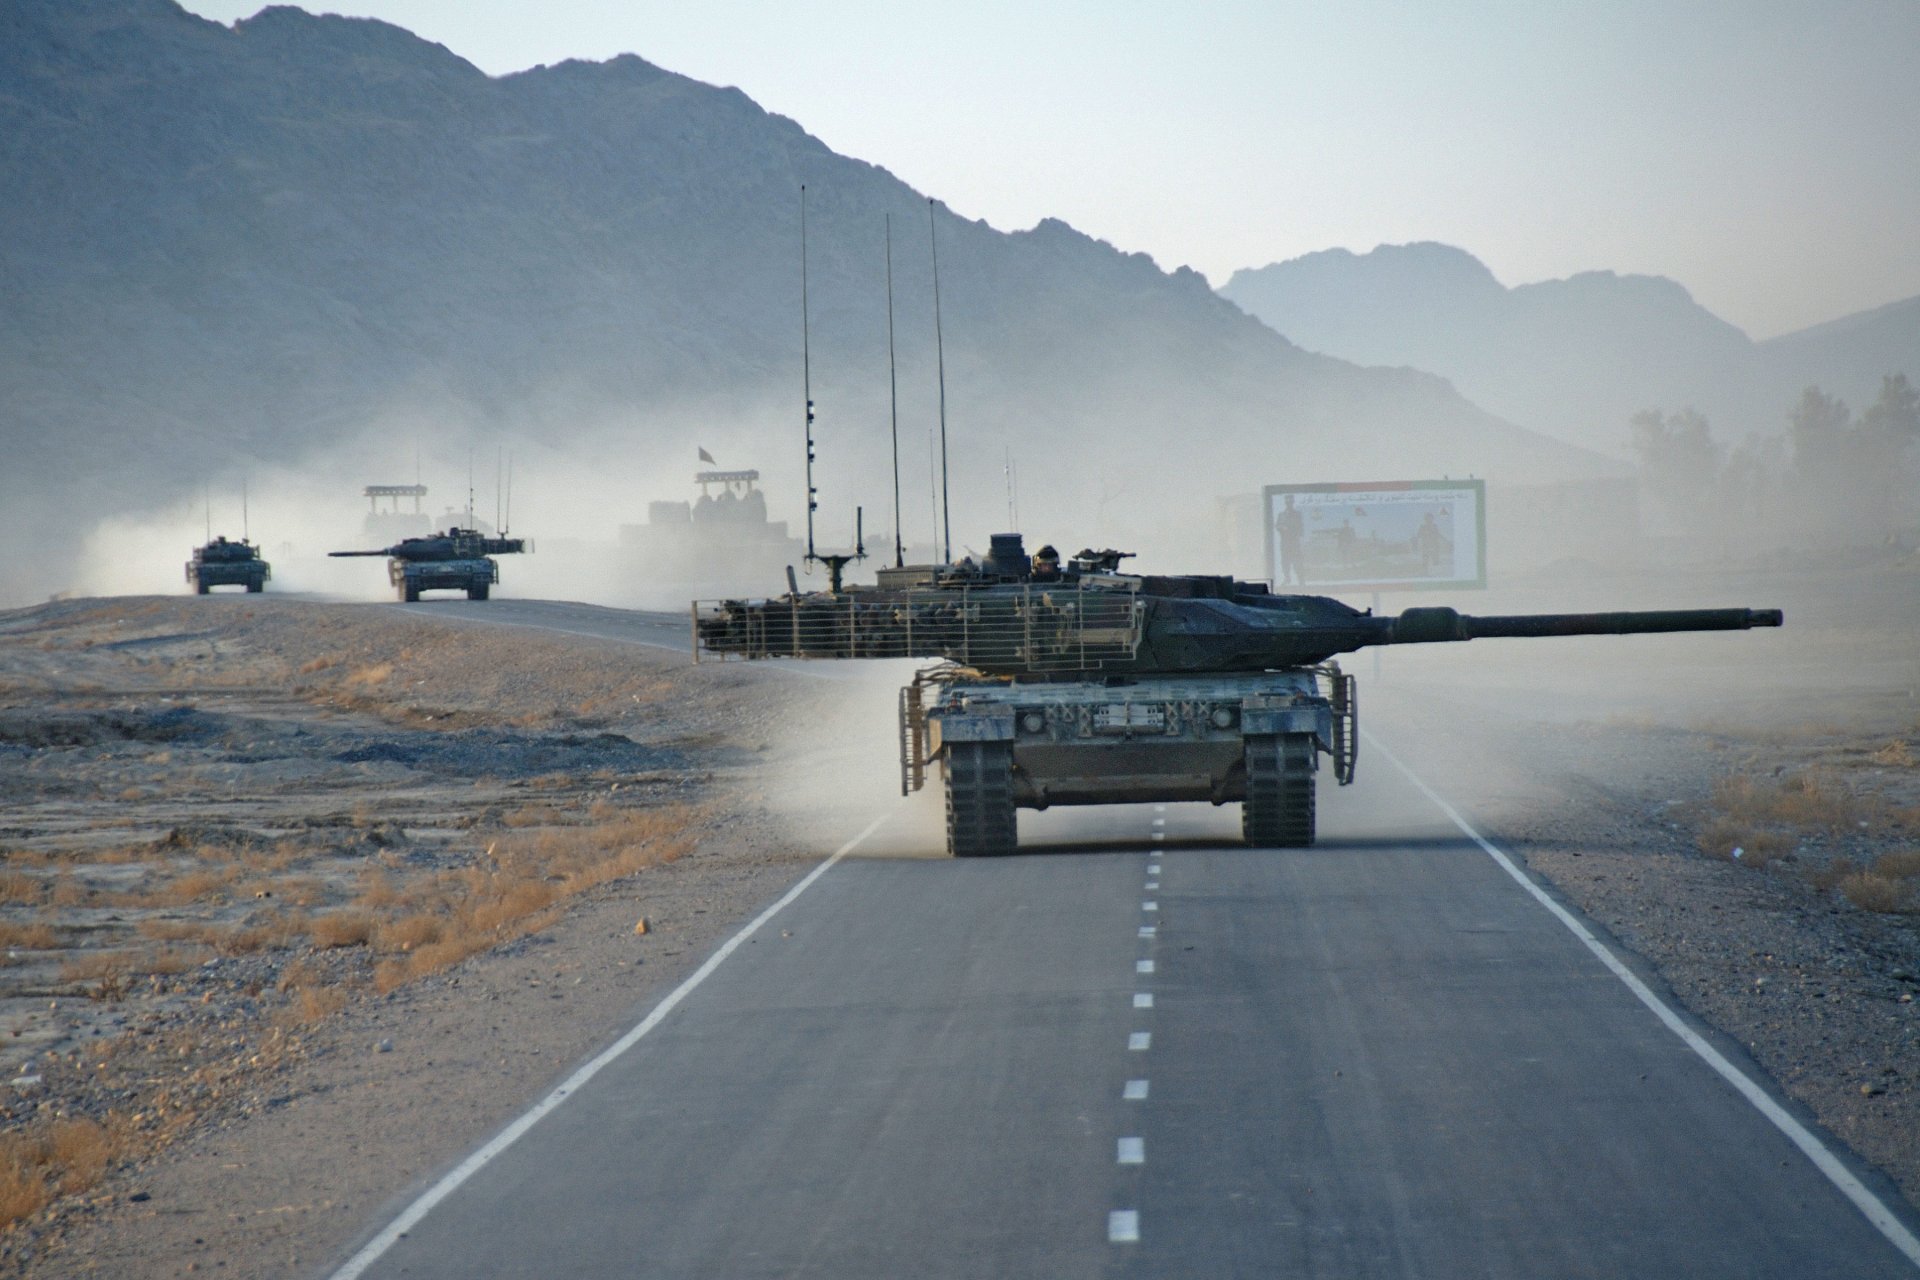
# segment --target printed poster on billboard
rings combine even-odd
[[[1266,486],[1263,491],[1268,575],[1276,591],[1307,590],[1317,593],[1484,588],[1486,584],[1485,541],[1485,484],[1483,480],[1426,480],[1355,483],[1326,483]]]

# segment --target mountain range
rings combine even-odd
[[[634,519],[648,498],[683,498],[695,442],[765,470],[774,518],[801,518],[801,194],[805,187],[811,388],[819,410],[821,512],[845,526],[856,502],[887,510],[889,438],[886,236],[892,236],[901,432],[919,459],[939,412],[937,356],[944,355],[956,541],[978,542],[1004,519],[1009,460],[1028,510],[1047,512],[1046,537],[1204,556],[1212,502],[1266,482],[1476,474],[1514,483],[1620,473],[1617,464],[1502,420],[1427,372],[1370,368],[1302,349],[1220,297],[1192,270],[1167,271],[1052,220],[1011,234],[959,215],[874,165],[842,155],[735,89],[703,84],[629,56],[490,77],[445,49],[388,24],[273,7],[230,27],[192,16],[169,0],[11,0],[0,12],[0,283],[10,301],[0,314],[0,535],[12,549],[0,585],[8,603],[68,584],[75,552],[102,514],[136,517],[268,466],[339,477],[342,510],[353,510],[357,485],[405,474],[414,451],[531,442],[578,468],[582,497],[524,513],[528,526]],[[944,352],[935,352],[931,237],[937,237]],[[596,479],[632,505],[605,512],[584,497]]]
[[[1879,395],[1881,377],[1902,373],[1920,380],[1920,297],[1758,342],[1699,305],[1681,285],[1667,278],[1598,271],[1509,288],[1467,251],[1435,242],[1379,247],[1363,255],[1336,248],[1233,274],[1221,293],[1304,348],[1368,365],[1412,367],[1444,376],[1470,400],[1512,421],[1597,451],[1625,454],[1629,419],[1638,410],[1697,408],[1709,417],[1722,441],[1779,434],[1800,391],[1814,384],[1862,409]]]

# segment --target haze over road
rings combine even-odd
[[[1915,1267],[1786,1136],[1647,1009],[1604,963],[1377,753],[1352,789],[1322,788],[1322,843],[1311,851],[1238,848],[1236,808],[1134,806],[1021,815],[1022,856],[977,862],[894,856],[886,823],[746,939],[650,1031],[450,1192],[364,1269],[367,1276],[682,1276],[1121,1275],[1858,1277],[1912,1275]],[[647,618],[522,602],[492,619],[643,638]]]

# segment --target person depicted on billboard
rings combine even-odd
[[[1416,533],[1415,540],[1420,557],[1422,574],[1430,574],[1441,560],[1444,537],[1433,514],[1430,510],[1425,516],[1422,524]]]
[[[1304,540],[1304,522],[1302,514],[1295,508],[1295,499],[1293,493],[1284,496],[1284,509],[1276,518],[1274,527],[1278,537],[1280,552],[1280,584],[1294,583],[1302,586],[1306,585],[1302,567],[1302,544]]]

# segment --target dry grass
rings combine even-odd
[[[1701,850],[1711,856],[1735,860],[1752,867],[1763,867],[1793,851],[1797,843],[1791,836],[1758,828],[1730,817],[1723,816],[1711,820],[1696,839]]]
[[[94,895],[95,891],[69,873],[61,873],[53,882],[46,900],[52,905],[62,907],[78,906],[86,904]]]
[[[272,949],[285,949],[299,944],[307,937],[312,922],[304,915],[273,910],[255,912],[243,923],[222,929],[210,929],[206,940],[223,954],[236,955]]]
[[[55,949],[59,944],[59,934],[52,926],[42,923],[26,923],[0,922],[0,948],[16,948],[34,950]]]
[[[1873,763],[1885,766],[1901,768],[1910,768],[1920,764],[1904,739],[1894,739],[1868,757]]]
[[[30,1132],[11,1133],[0,1138],[0,1231],[40,1210],[56,1195],[80,1193],[96,1185],[127,1144],[123,1135],[91,1119],[61,1119]]]
[[[394,664],[390,662],[382,662],[356,669],[345,677],[344,684],[351,688],[361,688],[384,683],[393,675]]]
[[[1752,823],[1774,823],[1802,829],[1835,830],[1854,827],[1861,821],[1884,816],[1883,807],[1874,800],[1856,795],[1834,776],[1824,770],[1812,769],[1783,777],[1777,781],[1735,775],[1723,778],[1714,786],[1713,804],[1724,816]]]
[[[47,894],[47,885],[40,877],[12,872],[0,873],[0,903],[39,904]]]

